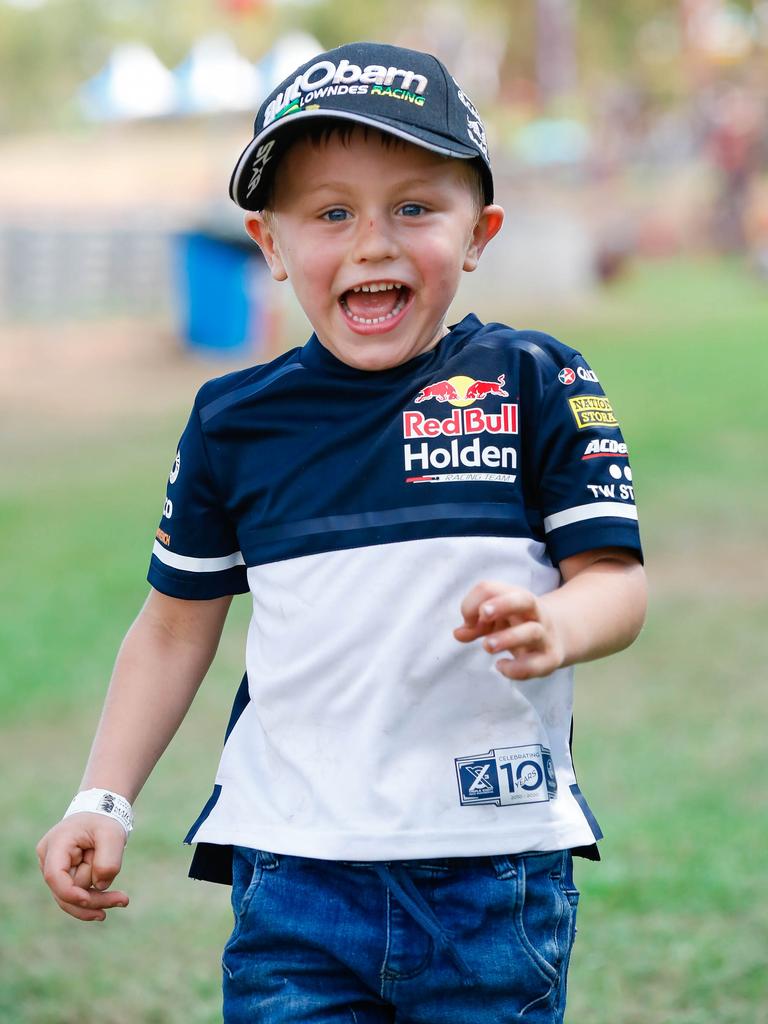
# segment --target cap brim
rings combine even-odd
[[[270,174],[263,175],[255,187],[251,187],[247,169],[251,158],[262,144],[280,131],[285,131],[301,121],[310,119],[345,120],[375,128],[448,158],[477,159],[482,170],[487,202],[492,202],[493,190],[491,174],[481,154],[476,148],[461,145],[454,140],[438,133],[420,129],[404,130],[401,122],[390,120],[384,117],[354,114],[344,111],[325,108],[321,110],[310,110],[300,111],[274,122],[253,139],[243,151],[234,169],[230,183],[230,197],[244,210],[257,211],[263,209],[269,190]],[[278,151],[272,159],[278,158],[283,154]]]

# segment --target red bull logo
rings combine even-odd
[[[412,408],[403,411],[404,465],[407,483],[493,482],[510,484],[516,481],[517,451],[509,436],[519,432],[517,403],[495,403],[486,410],[481,407],[468,408],[490,396],[509,397],[504,374],[500,374],[495,380],[481,380],[459,375],[430,383],[419,391],[413,401],[414,406],[430,401],[454,406],[449,415],[430,415]]]
[[[455,387],[450,380],[443,380],[427,386],[420,391],[415,399],[415,403],[419,404],[427,400],[434,399],[442,403],[458,399],[459,395]]]
[[[496,382],[477,380],[467,389],[466,398],[474,400],[483,400],[490,395],[495,395],[503,397],[508,397],[508,392],[504,390],[505,378],[505,374],[500,374]]]
[[[477,380],[463,375],[459,375],[427,385],[419,391],[414,400],[416,405],[428,400],[435,400],[441,403],[447,402],[457,407],[468,406],[489,396],[510,397],[505,388],[505,374],[500,374],[495,381]]]

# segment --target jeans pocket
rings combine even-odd
[[[578,900],[578,893],[565,888],[570,872],[570,852],[565,851],[552,854],[523,855],[519,860],[517,904],[515,910],[515,921],[520,941],[533,963],[549,982],[554,983],[558,980],[562,969],[567,964],[573,939],[573,926],[575,915],[575,904],[571,900]]]
[[[277,866],[277,859],[272,855],[256,849],[234,846],[233,851],[233,877],[231,901],[234,917],[234,927],[225,945],[222,957],[222,966],[231,979],[232,973],[226,962],[227,956],[232,953],[243,933],[249,909],[256,893],[260,886],[266,869]]]

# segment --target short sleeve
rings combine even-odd
[[[566,366],[554,370],[542,393],[535,440],[537,504],[550,557],[556,564],[569,556],[602,547],[622,547],[632,549],[642,562],[642,555],[632,473],[628,451],[611,403],[604,393],[597,376],[577,352]]]
[[[162,515],[154,544],[147,579],[153,587],[168,596],[201,600],[246,592],[248,588],[246,572],[235,530],[224,509],[211,474],[197,408],[195,406],[184,431],[169,475]]]

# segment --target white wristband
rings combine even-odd
[[[131,805],[127,799],[111,791],[102,789],[91,789],[77,793],[65,813],[64,818],[75,813],[84,812],[98,813],[112,818],[120,822],[128,836],[133,828],[133,815]]]

